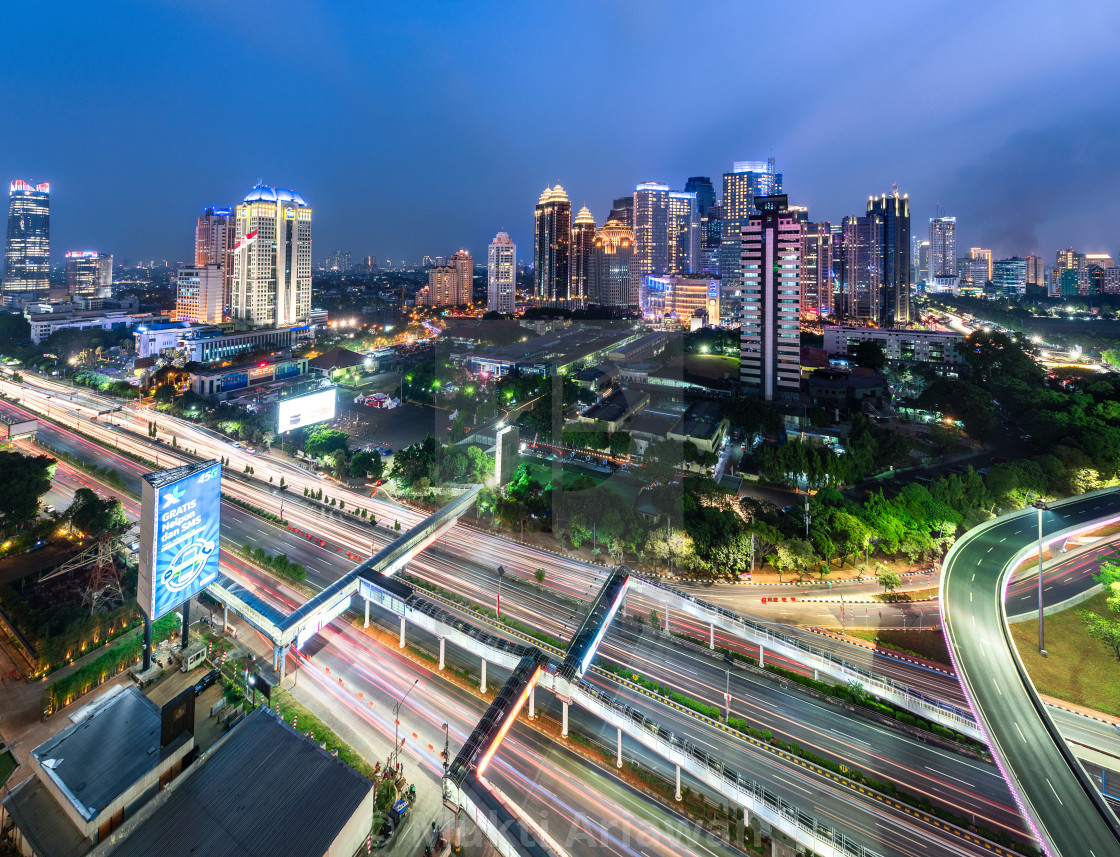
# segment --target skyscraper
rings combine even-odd
[[[569,298],[574,305],[582,306],[586,304],[588,293],[587,280],[588,266],[596,228],[595,220],[587,207],[583,206],[574,219],[572,229],[570,263],[570,280]]]
[[[638,284],[634,234],[630,228],[615,220],[608,220],[595,234],[588,269],[589,303],[607,308],[628,311],[636,309],[638,305]]]
[[[708,276],[718,276],[720,272],[719,258],[722,235],[722,206],[718,204],[711,204],[700,218],[700,243],[699,264],[701,273]]]
[[[65,271],[68,290],[72,299],[99,297],[109,297],[113,274],[113,255],[92,251],[71,251],[66,253],[65,262]]]
[[[877,325],[900,327],[908,324],[910,320],[910,295],[911,281],[910,258],[911,242],[910,219],[908,195],[900,195],[896,185],[889,195],[885,194],[877,199],[873,197],[868,201],[868,217],[879,217],[882,231],[882,260],[880,266],[882,281],[882,291],[878,301],[876,317],[872,319]]]
[[[417,303],[433,307],[457,305],[459,273],[458,269],[452,265],[437,265],[428,269],[428,285],[418,297]]]
[[[930,218],[929,236],[930,246],[930,281],[940,278],[955,278],[957,274],[956,267],[955,236],[956,217],[944,217]]]
[[[49,237],[49,182],[33,186],[19,179],[10,183],[10,200],[2,281],[0,285],[4,303],[35,298],[38,293],[46,293],[49,289],[50,256]]]
[[[696,192],[684,191],[670,191],[668,197],[667,222],[667,271],[671,274],[682,275],[698,272],[698,262],[700,238]]]
[[[1077,269],[1085,266],[1085,256],[1071,247],[1066,249],[1057,251],[1056,255],[1055,268],[1056,271],[1071,269]],[[1055,275],[1055,280],[1061,275]]]
[[[717,198],[710,177],[704,176],[695,176],[688,179],[684,188],[685,192],[691,192],[696,194],[697,212],[699,217],[703,218],[710,207],[717,203]]]
[[[570,273],[571,205],[564,189],[559,184],[552,188],[546,188],[539,199],[535,209],[534,280],[534,293],[537,298],[547,302],[566,301],[568,296]]]
[[[835,271],[833,263],[833,231],[829,222],[814,223],[802,221],[800,244],[800,293],[802,315],[824,317],[833,314],[833,295],[835,288]]]
[[[452,303],[456,305],[464,305],[473,303],[473,259],[465,249],[461,249],[452,256],[448,264],[456,270],[455,292]]]
[[[993,270],[992,281],[997,293],[1012,296],[1019,296],[1024,295],[1027,281],[1027,260],[1019,257],[997,260],[993,264]]]
[[[879,324],[883,287],[883,264],[884,254],[882,217],[876,213],[863,216],[848,216],[842,220],[842,236],[844,259],[841,288],[844,314],[853,319],[858,319],[875,324]]]
[[[489,311],[494,311],[505,314],[513,314],[515,310],[516,272],[516,246],[505,231],[498,233],[489,246],[488,255],[487,306]]]
[[[668,266],[668,215],[669,185],[651,181],[638,184],[634,194],[634,235],[639,278],[650,273],[664,273]]]
[[[1029,255],[1026,259],[1027,266],[1026,273],[1026,284],[1038,287],[1045,287],[1045,265],[1041,257],[1034,255]]]
[[[928,282],[931,277],[930,271],[931,257],[930,249],[932,244],[927,240],[923,240],[918,243],[916,261],[913,265],[917,271],[916,278],[916,282]]]
[[[608,222],[614,220],[627,228],[634,229],[634,200],[633,195],[615,199],[611,210],[607,218]]]
[[[180,269],[177,274],[176,319],[180,321],[188,321],[206,324],[217,324],[223,322],[223,316],[226,278],[224,268],[218,263],[208,263],[203,265]]]
[[[786,195],[772,195],[754,200],[759,213],[749,215],[743,234],[741,258],[740,368],[742,385],[758,390],[764,400],[796,396],[800,388],[800,308],[799,263],[801,240],[801,221],[799,215],[789,211]]]
[[[200,268],[210,265],[219,265],[223,271],[224,283],[221,301],[224,314],[229,315],[232,301],[233,275],[232,253],[236,240],[236,217],[232,208],[205,207],[196,224],[194,268]]]
[[[993,279],[993,255],[991,249],[973,247],[968,250],[968,258],[972,261],[983,264],[974,265],[972,269],[977,278],[981,276],[985,282]]]
[[[232,316],[234,320],[255,327],[277,327],[301,323],[308,318],[311,304],[311,226],[312,210],[299,194],[289,190],[258,186],[253,189],[237,207],[236,222],[236,242],[233,254],[233,275]]]
[[[723,175],[722,232],[720,262],[723,297],[737,305],[740,283],[741,233],[751,214],[755,213],[755,198],[782,194],[782,175],[776,172],[775,158],[764,161],[752,161],[734,162],[732,171]]]

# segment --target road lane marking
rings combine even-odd
[[[923,766],[928,770],[934,773],[956,781],[970,788],[974,788],[977,787],[973,784],[943,772],[938,769],[928,766]]]
[[[792,787],[802,791],[807,794],[812,794],[812,791],[804,788],[779,775],[775,774],[774,778],[782,781],[786,783]]]
[[[1016,720],[1014,722],[1015,727],[1021,739],[1025,743],[1027,743],[1025,737],[1022,732]]]
[[[1047,782],[1055,796],[1058,800],[1060,805],[1064,806],[1064,803],[1054,788],[1049,778],[1045,778]]]
[[[993,684],[1000,695],[1002,695],[1002,692],[999,687],[993,675],[992,679],[993,683]]]

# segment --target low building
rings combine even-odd
[[[217,327],[195,327],[188,331],[180,347],[186,348],[188,360],[203,363],[225,360],[257,350],[285,351],[293,348],[301,334],[310,332],[310,326],[286,327],[229,333]]]
[[[963,360],[957,352],[956,344],[965,340],[961,334],[949,331],[930,331],[860,327],[824,326],[823,331],[824,349],[829,355],[852,356],[857,345],[863,341],[881,342],[887,360],[950,365],[960,364]]]
[[[308,373],[308,360],[304,358],[270,358],[251,363],[199,370],[190,374],[190,389],[200,396],[224,401],[251,389],[283,381],[289,382]]]
[[[136,354],[138,359],[147,359],[159,357],[165,353],[177,349],[192,326],[189,322],[183,321],[138,325],[134,331],[134,337]]]
[[[339,371],[367,365],[371,361],[363,355],[340,346],[338,346],[309,360],[308,364],[309,368],[318,372],[325,377],[332,378]]]
[[[148,313],[134,315],[124,311],[93,311],[55,312],[24,312],[30,325],[32,343],[37,345],[59,330],[99,328],[105,330],[129,327],[148,320],[157,320],[161,318]]]
[[[573,381],[577,384],[592,392],[597,393],[603,389],[609,387],[618,375],[618,368],[611,365],[604,366],[593,366],[582,370],[574,376]]]
[[[577,418],[577,422],[583,423],[602,424],[605,431],[612,432],[619,430],[625,421],[637,414],[649,404],[648,394],[622,390],[618,390],[601,402],[591,406]]]
[[[715,452],[721,447],[729,429],[729,422],[722,414],[719,403],[707,400],[695,401],[680,419],[666,435],[667,439],[683,443],[689,440],[702,451]]]
[[[633,337],[607,353],[606,357],[609,361],[620,364],[646,360],[661,353],[669,342],[670,338],[666,333],[654,332],[637,337]]]
[[[856,368],[852,370],[830,369],[819,369],[814,371],[809,379],[809,395],[814,405],[821,405],[826,407],[861,408],[865,402],[874,406],[885,405],[889,398],[887,382],[883,377],[870,370]]]
[[[670,319],[683,326],[688,326],[696,313],[701,313],[710,319],[719,319],[719,303],[720,281],[703,277],[671,276],[661,276],[649,274],[643,278],[640,291],[640,308],[644,317],[660,321]]]

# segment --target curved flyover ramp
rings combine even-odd
[[[1003,598],[1013,570],[1026,558],[1037,555],[1038,511],[1030,508],[996,518],[968,532],[950,550],[944,561],[941,588],[942,619],[951,654],[964,690],[1006,780],[1045,851],[1050,857],[1113,857],[1120,854],[1120,825],[1056,729],[1021,663],[1007,625]],[[1042,516],[1044,544],[1052,544],[1120,518],[1120,491],[1113,488],[1055,503]]]

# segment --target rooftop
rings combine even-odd
[[[689,437],[707,440],[712,438],[722,419],[722,415],[720,405],[712,401],[702,400],[692,404],[681,419],[678,425],[673,427],[673,433]]]
[[[257,201],[268,202],[294,202],[299,206],[306,207],[308,203],[297,193],[291,190],[258,186],[252,189],[248,195],[244,198],[244,202],[253,202]]]

